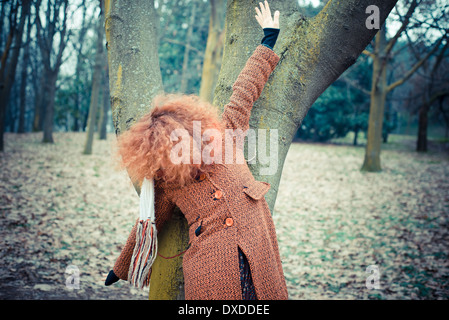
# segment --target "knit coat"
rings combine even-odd
[[[183,213],[189,225],[189,247],[183,257],[183,267],[186,299],[232,299],[236,300],[241,299],[241,285],[240,280],[238,246],[248,259],[257,297],[261,300],[288,299],[287,291],[281,263],[275,229],[270,210],[264,196],[271,186],[267,183],[255,180],[245,161],[241,164],[235,163],[225,164],[225,140],[223,137],[223,164],[213,164],[210,170],[191,183],[185,186],[168,185],[155,181],[155,203],[156,227],[158,231],[169,218],[176,205]],[[270,75],[279,61],[278,55],[271,49],[260,44],[249,59],[232,87],[233,91],[230,101],[225,107],[222,116],[227,129],[248,129],[251,110],[254,103],[259,97]],[[135,242],[136,224],[113,268],[114,273],[121,279],[127,280],[129,266]],[[201,225],[200,232],[194,233]]]

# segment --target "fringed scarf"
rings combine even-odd
[[[140,288],[148,287],[149,285],[151,272],[151,267],[157,255],[157,232],[155,222],[154,193],[154,179],[148,180],[145,178],[142,184],[140,196],[140,220],[137,227],[136,242],[131,260],[128,276],[128,281],[134,286]]]

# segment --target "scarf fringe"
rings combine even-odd
[[[149,286],[151,271],[151,267],[157,255],[157,232],[154,221],[148,219],[144,220],[140,220],[137,227],[136,238],[136,243],[131,260],[128,276],[128,280],[133,286],[142,289]]]

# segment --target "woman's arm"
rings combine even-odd
[[[253,104],[259,97],[270,75],[276,66],[279,60],[279,56],[272,50],[276,41],[279,31],[279,11],[275,11],[274,19],[271,18],[271,13],[266,0],[264,5],[260,3],[261,9],[256,8],[257,13],[256,18],[265,33],[261,43],[256,49],[237,78],[232,88],[233,92],[230,98],[230,102],[225,106],[222,118],[225,122],[227,128],[247,130],[249,127],[249,120]]]

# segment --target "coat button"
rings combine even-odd
[[[206,174],[205,173],[201,173],[199,177],[199,180],[202,181],[206,178]]]
[[[231,227],[233,224],[233,219],[229,217],[230,218],[226,218],[225,222],[226,226]]]
[[[222,198],[223,194],[221,190],[217,190],[214,194],[214,198],[217,199],[218,199]]]

